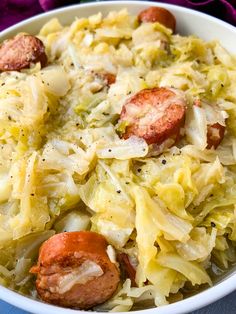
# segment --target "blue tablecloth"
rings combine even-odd
[[[206,307],[200,310],[192,312],[191,314],[236,314],[236,290],[235,292],[218,301],[213,304]],[[2,301],[0,301],[0,314],[29,314],[26,312],[18,309]]]

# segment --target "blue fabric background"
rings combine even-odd
[[[206,307],[200,310],[192,312],[191,314],[236,314],[236,290],[235,292],[218,301],[213,304]],[[29,314],[26,312],[18,309],[10,305],[9,305],[2,301],[0,301],[0,314]]]

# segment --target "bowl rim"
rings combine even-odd
[[[20,27],[28,24],[44,17],[54,16],[55,13],[61,13],[64,11],[72,11],[75,9],[86,7],[92,7],[96,6],[103,7],[108,5],[117,4],[123,5],[127,4],[138,5],[156,6],[163,7],[176,10],[176,11],[189,13],[196,16],[200,16],[212,22],[219,24],[224,27],[231,31],[236,32],[236,27],[227,22],[224,21],[218,18],[196,10],[173,4],[163,3],[157,1],[151,0],[152,1],[144,0],[107,0],[109,1],[103,0],[98,2],[95,0],[97,2],[80,3],[72,5],[65,6],[35,15],[11,26],[0,32],[0,38]]]
[[[0,39],[11,32],[17,31],[20,27],[28,25],[46,17],[53,17],[55,14],[72,11],[76,9],[87,7],[98,7],[102,8],[107,6],[116,4],[119,5],[156,6],[163,7],[184,13],[188,13],[192,15],[206,19],[210,22],[216,23],[230,31],[234,32],[236,37],[236,28],[230,24],[210,15],[197,11],[176,5],[149,1],[118,1],[112,0],[114,1],[107,1],[84,3],[67,6],[52,10],[48,12],[39,14],[18,23],[0,32]],[[167,305],[155,308],[147,309],[136,311],[132,311],[133,314],[138,314],[142,313],[149,314],[153,313],[162,314],[183,314],[203,307],[218,300],[219,299],[236,290],[236,270],[230,276],[222,280],[222,281],[207,289],[183,300]],[[0,299],[28,312],[36,314],[41,314],[45,313],[50,314],[78,314],[85,311],[68,309],[44,303],[44,302],[25,296],[1,285],[0,286]],[[121,312],[124,313],[129,313],[127,312]]]
[[[155,308],[147,309],[136,311],[132,311],[132,314],[138,314],[142,313],[147,314],[154,314],[154,312],[157,314],[179,314],[190,313],[190,311],[197,310],[222,298],[228,294],[236,290],[236,272],[232,276],[227,278],[221,282],[197,294],[180,301],[170,304],[162,306]],[[0,285],[0,299],[12,305],[31,313],[38,314],[74,314],[85,313],[85,311],[68,309],[56,306],[37,300],[31,298],[23,295],[4,287]],[[118,314],[130,313],[128,312],[115,312]],[[108,313],[106,312],[93,312],[96,313]]]

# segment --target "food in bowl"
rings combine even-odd
[[[22,33],[3,43],[0,49],[1,176],[0,233],[0,280],[3,285],[53,304],[73,308],[103,311],[124,311],[168,304],[210,285],[215,276],[235,262],[236,221],[235,216],[235,123],[236,97],[235,93],[236,61],[218,42],[206,42],[194,36],[185,37],[175,33],[175,18],[168,10],[149,8],[135,17],[124,10],[110,13],[104,17],[99,13],[88,18],[78,18],[69,26],[63,27],[56,18],[44,25],[37,37]]]

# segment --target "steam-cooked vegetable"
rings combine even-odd
[[[28,271],[36,261],[40,245],[56,233],[80,231],[94,231],[104,236],[109,245],[104,253],[111,262],[118,267],[119,256],[125,256],[131,275],[121,269],[121,281],[117,290],[110,300],[94,309],[101,311],[125,311],[142,308],[144,304],[155,306],[168,304],[173,296],[182,298],[185,286],[211,285],[210,274],[218,267],[223,271],[236,261],[235,246],[236,232],[236,60],[217,42],[206,42],[194,36],[174,35],[165,22],[154,14],[152,9],[145,11],[145,19],[132,16],[125,9],[118,12],[111,12],[104,18],[101,13],[85,18],[77,18],[70,26],[62,26],[56,18],[43,26],[38,36],[45,46],[49,65],[42,68],[39,62],[21,71],[0,72],[0,283],[20,292],[35,297],[34,279]],[[70,274],[67,268],[61,282],[70,288],[77,282],[75,276],[82,270],[76,270]],[[182,113],[175,124],[176,113],[179,108]],[[93,265],[88,264],[84,268],[93,272]],[[102,275],[101,269],[96,268],[94,274]]]

